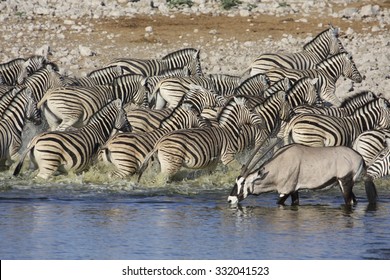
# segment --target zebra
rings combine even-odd
[[[200,50],[193,48],[185,48],[170,53],[161,58],[162,60],[168,62],[168,69],[164,72],[160,74],[167,74],[166,72],[170,70],[180,69],[187,68],[191,76],[203,76],[203,72],[201,67],[200,58]]]
[[[109,85],[98,85],[100,86],[86,87],[75,87],[77,86],[59,88],[48,91],[38,104],[38,107],[43,111],[51,130],[56,130],[63,131],[69,129],[69,127],[79,128],[85,126],[93,115],[112,100],[119,98],[123,104],[128,103],[131,99],[131,97],[124,95],[118,96]]]
[[[171,70],[165,71],[164,74],[156,76],[151,76],[146,78],[145,86],[150,94],[151,93],[152,93],[157,84],[162,80],[168,77],[176,77],[187,76],[191,76],[188,67],[183,67],[185,68]],[[148,96],[148,103],[151,98],[152,97]]]
[[[111,66],[109,67],[105,67],[98,69],[92,71],[85,76],[87,77],[75,78],[67,78],[68,82],[72,84],[73,85],[80,86],[89,87],[97,85],[102,85],[111,84],[115,78],[123,75],[123,72],[121,67],[117,66]]]
[[[127,112],[127,117],[133,128],[133,132],[141,133],[148,132],[152,131],[159,128],[161,120],[169,116],[172,112],[174,108],[165,108],[157,110],[146,108],[134,108],[130,108]]]
[[[375,129],[371,130],[365,131],[358,136],[353,143],[352,148],[356,151],[360,153],[363,158],[367,166],[369,166],[373,163],[374,159],[381,151],[387,147],[388,143],[388,139],[390,139],[390,129]]]
[[[269,88],[270,84],[270,82],[267,76],[262,74],[258,74],[250,77],[242,81],[241,82],[234,90],[233,95],[251,95],[256,96],[265,97],[264,92]]]
[[[19,156],[18,153],[22,143],[22,132],[26,121],[30,121],[34,123],[34,125],[39,125],[41,121],[41,117],[40,112],[37,108],[36,102],[30,90],[26,89],[17,92],[13,96],[13,98],[5,111],[4,111],[0,120],[0,158],[1,166],[7,166]]]
[[[27,63],[27,67],[26,67],[28,74],[28,76],[30,76],[38,70],[48,66],[49,64],[51,68],[58,72],[59,70],[58,66],[54,63],[50,61],[48,61],[46,57],[39,55],[32,55],[34,56],[30,56],[26,61]]]
[[[199,50],[189,48],[187,49],[179,50],[166,55],[161,59],[147,59],[125,58],[120,58],[116,59],[106,66],[120,66],[123,70],[125,74],[134,74],[141,75],[146,77],[151,76],[162,75],[165,71],[180,68],[182,68],[187,65],[191,66],[189,71],[201,72],[200,65],[197,60],[199,60]],[[195,60],[194,65],[192,62]]]
[[[234,94],[235,90],[240,84],[242,80],[242,78],[238,76],[229,75],[223,74],[209,74],[207,77],[213,82],[214,86],[215,89],[217,93],[223,96],[230,96]]]
[[[27,155],[38,170],[37,178],[47,179],[54,175],[57,171],[62,172],[67,172],[72,171],[79,173],[87,169],[95,158],[100,147],[118,130],[126,131],[131,131],[131,127],[128,122],[120,99],[116,99],[94,114],[86,126],[77,130],[69,131],[65,131],[45,132],[34,137],[21,157],[13,173],[16,177],[20,172],[24,161]]]
[[[288,97],[286,93],[281,91],[269,97],[262,103],[252,108],[253,112],[261,116],[263,123],[265,132],[266,130],[266,135],[271,138],[276,137],[280,129],[281,123],[283,121],[289,121],[291,114],[291,106],[288,100]]]
[[[150,132],[140,133],[133,132],[116,134],[100,149],[98,157],[99,160],[105,162],[110,162],[115,168],[112,177],[117,178],[123,178],[134,175],[138,171],[146,156],[153,148],[155,143],[163,136],[169,132],[180,129],[197,127],[201,127],[206,125],[202,118],[200,118],[199,111],[187,108],[187,106],[184,104],[171,110],[171,114],[164,119],[160,121],[160,127]]]
[[[372,160],[370,165],[367,168],[367,176],[372,180],[378,179],[382,177],[388,176],[390,173],[390,143],[387,137],[386,142],[386,146],[381,150],[378,153]]]
[[[139,109],[130,109],[127,113],[128,120],[132,124],[134,132],[143,132],[152,131],[159,128],[160,124],[162,120],[167,118],[172,112],[173,108],[153,109],[137,108]],[[214,108],[218,108],[224,106],[226,102],[226,99],[212,92],[207,90],[202,87],[195,85],[190,85],[189,90],[186,94],[182,99],[181,102],[185,103],[189,103],[193,106],[200,112],[202,112],[206,109]]]
[[[320,114],[338,117],[344,117],[350,115],[356,111],[360,107],[373,100],[377,98],[377,97],[373,92],[369,91],[362,91],[353,96],[346,99],[341,103],[340,107],[325,107],[311,106],[307,105],[307,104],[295,107],[293,109],[294,114]]]
[[[245,100],[238,97],[234,97],[225,105],[218,118],[219,126],[215,127],[184,129],[171,132],[165,135],[155,144],[154,148],[146,157],[139,171],[138,181],[139,181],[149,162],[153,154],[157,153],[158,159],[160,163],[161,171],[169,182],[182,166],[192,169],[214,169],[220,161],[226,165],[230,159],[230,153],[235,153],[237,150],[237,141],[240,132],[239,127],[250,123],[254,125],[259,124],[262,120],[255,114],[251,113],[249,109],[245,106]]]
[[[268,88],[264,91],[264,96],[267,97],[268,97],[280,91],[282,91],[286,92],[291,88],[293,84],[290,80],[290,79],[286,77],[279,80],[271,85],[268,76],[267,79],[269,84],[270,84]]]
[[[148,90],[146,86],[146,78],[140,75],[127,74],[114,78],[111,84],[112,89],[115,95],[122,100],[125,104],[132,103],[138,106],[142,106],[147,107],[148,103]]]
[[[53,89],[63,87],[67,85],[62,76],[49,64],[45,67],[40,69],[35,72],[30,76],[26,78],[21,86],[29,88],[32,92],[36,101],[38,102],[42,99],[44,95],[49,89]]]
[[[272,83],[277,81],[287,76],[293,83],[303,77],[319,78],[319,82],[318,86],[321,99],[332,104],[337,107],[338,107],[342,104],[335,94],[336,83],[341,75],[357,83],[362,82],[362,77],[355,65],[352,57],[349,53],[343,52],[328,58],[317,64],[316,69],[302,70],[276,68],[270,69],[266,74]]]
[[[316,64],[330,56],[337,54],[345,50],[339,38],[339,29],[331,26],[329,28],[321,32],[312,40],[303,46],[303,50],[296,53],[264,53],[254,60],[245,72],[250,72],[251,76],[259,73],[264,74],[272,68],[282,68],[302,70],[315,68]]]
[[[18,84],[22,84],[25,78],[27,78],[28,74],[27,68],[29,64],[30,63],[23,58],[18,58],[9,61],[5,63],[0,64],[0,82],[5,85],[12,86],[14,86]]]
[[[189,77],[172,77],[166,78],[160,81],[156,86],[151,96],[151,100],[149,100],[149,104],[153,106],[154,104],[154,109],[162,109],[168,102],[168,107],[176,107],[179,102],[184,95],[189,91],[191,84],[199,85],[206,89],[217,92],[214,85],[213,81],[209,78],[205,77],[191,76]]]
[[[286,127],[284,135],[284,143],[298,143],[310,146],[318,147],[327,146],[339,146],[341,145],[351,147],[354,141],[362,132],[373,129],[387,128],[390,127],[390,111],[388,102],[382,98],[378,98],[357,109],[352,115],[345,117],[334,117],[325,115],[301,114],[293,117],[289,122]]]

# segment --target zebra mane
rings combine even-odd
[[[323,35],[333,29],[332,28],[332,27],[329,28],[323,31],[316,35],[316,37],[315,37],[303,46],[303,49],[306,50],[306,48],[314,42],[320,37],[323,36]],[[336,33],[333,34],[337,35]]]
[[[200,51],[194,48],[185,48],[183,49],[179,49],[181,50],[174,51],[162,57],[162,60],[168,60],[174,58],[178,55],[181,55],[186,54],[186,55],[190,54],[194,54]]]
[[[16,58],[11,60],[10,60],[4,63],[0,63],[0,67],[3,66],[14,63],[18,62],[18,63],[22,62],[26,62],[27,61],[23,58]]]
[[[358,98],[364,97],[365,96],[369,94],[371,94],[373,95],[373,99],[377,99],[379,97],[371,91],[367,90],[365,90],[360,92],[359,92],[355,94],[344,99],[341,104],[340,107],[344,107],[350,102]]]

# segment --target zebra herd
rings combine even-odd
[[[342,101],[335,94],[337,80],[342,76],[359,84],[363,79],[356,66],[351,54],[347,52],[339,38],[339,29],[331,26],[305,45],[300,53],[263,53],[249,65],[242,75],[216,74],[204,74],[201,67],[200,50],[193,48],[180,49],[158,59],[118,58],[83,77],[69,77],[60,75],[57,65],[41,56],[33,56],[27,59],[19,58],[0,65],[0,104],[1,124],[0,151],[2,168],[7,170],[16,163],[13,173],[16,177],[23,169],[23,162],[28,159],[32,168],[38,170],[37,177],[46,179],[58,174],[70,172],[82,172],[98,161],[109,163],[115,169],[109,176],[117,178],[126,178],[135,175],[140,179],[152,160],[159,163],[161,172],[167,180],[172,180],[181,168],[213,170],[220,164],[227,165],[236,162],[239,154],[267,145],[272,138],[283,139],[284,145],[298,143],[314,147],[335,146],[346,146],[360,152],[367,166],[367,173],[374,179],[387,175],[390,160],[387,142],[390,134],[390,110],[388,101],[372,92],[363,91]],[[40,126],[25,149],[20,149],[23,138],[23,127],[28,120]]]

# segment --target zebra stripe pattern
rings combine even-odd
[[[98,148],[103,145],[116,130],[130,131],[131,127],[127,120],[121,101],[117,99],[108,104],[95,114],[86,126],[78,130],[59,132],[46,132],[35,137],[30,143],[14,171],[14,175],[18,175],[22,167],[24,160],[27,155],[39,170],[37,177],[46,179],[54,175],[56,171],[63,172],[70,172],[68,171],[80,172],[86,169],[97,155]]]
[[[293,117],[286,127],[284,136],[285,144],[292,143],[298,143],[310,146],[318,147],[327,146],[339,146],[341,145],[351,147],[354,140],[364,131],[376,128],[388,128],[390,125],[390,111],[388,103],[385,99],[380,98],[372,101],[361,107],[352,115],[345,117],[336,117],[321,115],[303,114]]]
[[[235,89],[233,94],[236,95],[248,95],[264,97],[264,92],[269,88],[270,84],[270,82],[267,76],[262,74],[257,74],[246,79],[239,84]]]
[[[369,130],[362,133],[356,138],[354,142],[352,148],[356,151],[360,153],[363,158],[367,166],[369,166],[373,163],[374,159],[383,149],[387,147],[388,144],[386,139],[390,139],[390,130],[386,129],[381,129],[379,130]]]
[[[22,58],[19,58],[12,60],[2,64],[0,64],[0,81],[1,83],[6,85],[13,86],[17,84],[22,84],[24,79],[28,76],[27,67],[29,65],[28,61],[24,61],[26,60]]]
[[[377,98],[375,94],[370,91],[363,91],[355,95],[348,98],[342,102],[340,107],[318,107],[305,105],[294,107],[293,110],[295,114],[319,114],[332,116],[339,117],[344,117],[350,115],[356,111],[360,107]]]
[[[122,178],[133,175],[138,171],[146,156],[153,148],[155,143],[163,136],[172,131],[187,128],[200,127],[205,125],[199,116],[199,112],[195,110],[189,110],[181,106],[172,110],[171,114],[161,121],[160,128],[146,133],[123,133],[117,134],[106,143],[99,152],[99,160],[112,163],[115,168],[112,176],[116,178]]]
[[[320,33],[312,40],[306,44],[301,52],[288,54],[282,53],[268,53],[260,55],[249,67],[250,74],[251,76],[259,73],[264,74],[271,68],[279,68],[296,69],[301,70],[315,68],[316,64],[327,58],[327,57],[344,51],[344,47],[338,37],[339,29],[332,26],[330,28]]]
[[[216,92],[214,85],[210,78],[190,76],[191,77],[172,77],[164,79],[155,87],[150,104],[155,104],[154,109],[161,109],[168,105],[168,107],[176,107],[182,98],[190,89],[191,85],[195,84],[204,88],[208,90]]]
[[[25,89],[14,94],[12,99],[7,108],[3,113],[0,122],[0,157],[1,165],[4,165],[5,161],[8,165],[8,162],[14,160],[21,146],[22,139],[22,131],[27,120],[30,121],[37,125],[39,125],[41,121],[41,117],[40,112],[37,108],[36,102],[29,89]]]
[[[335,106],[339,107],[341,104],[340,100],[336,97],[335,93],[336,83],[341,75],[355,82],[360,83],[363,79],[356,66],[351,55],[345,52],[333,56],[319,63],[315,69],[304,70],[300,70],[276,68],[272,69],[267,72],[267,75],[272,83],[278,81],[283,78],[287,77],[294,83],[302,77],[319,78],[319,82],[318,86],[321,99],[334,105]]]
[[[146,168],[151,157],[155,153],[157,153],[161,168],[161,172],[169,180],[179,171],[182,166],[193,169],[214,168],[221,160],[225,165],[230,158],[230,154],[235,154],[237,150],[237,140],[239,136],[239,126],[250,123],[255,124],[261,121],[256,115],[252,114],[244,104],[243,100],[239,98],[234,98],[225,106],[218,118],[219,127],[205,128],[185,129],[172,132],[162,137],[156,144],[153,150],[147,155],[143,164],[139,172],[139,179]]]
[[[50,89],[60,88],[67,85],[62,77],[62,76],[49,65],[44,68],[40,69],[30,76],[23,82],[22,86],[29,88],[32,92],[35,98],[38,102],[42,99],[45,93]]]

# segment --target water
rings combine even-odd
[[[278,260],[291,259],[390,259],[390,183],[384,179],[379,186],[380,202],[375,206],[368,205],[362,184],[358,184],[354,189],[360,203],[351,208],[344,206],[340,190],[334,189],[312,192],[301,192],[300,206],[276,206],[277,193],[273,193],[247,198],[240,206],[230,207],[226,201],[237,172],[219,173],[167,184],[160,183],[150,175],[138,184],[131,180],[108,181],[104,172],[95,169],[83,175],[62,176],[47,182],[31,179],[31,174],[26,174],[19,178],[13,178],[8,171],[0,174],[0,259],[274,259]]]

